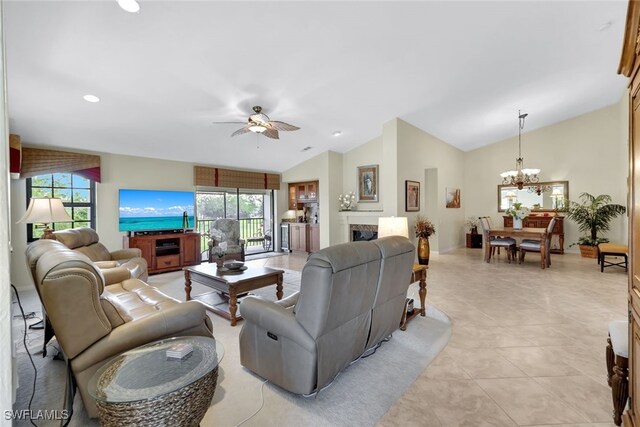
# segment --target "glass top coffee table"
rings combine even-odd
[[[224,349],[221,343],[212,338],[204,337],[177,337],[154,342],[125,352],[113,358],[100,368],[89,381],[89,392],[96,402],[100,414],[101,426],[111,426],[198,425],[209,407],[215,391],[218,373],[218,366],[224,355]],[[181,359],[167,358],[167,350],[181,343],[190,344],[193,348],[192,353]]]
[[[276,296],[279,301],[283,295],[283,277],[284,271],[267,267],[249,265],[247,269],[235,272],[223,271],[219,270],[215,264],[208,263],[184,268],[186,300],[196,299],[205,304],[208,309],[230,320],[231,326],[235,326],[242,316],[237,315],[238,296],[260,288],[276,284]],[[216,291],[191,297],[192,281],[205,285]]]

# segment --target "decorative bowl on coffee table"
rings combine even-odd
[[[240,261],[228,261],[223,264],[223,268],[224,267],[232,271],[236,271],[241,269],[244,265],[244,262]]]

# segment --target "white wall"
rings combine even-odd
[[[569,197],[576,202],[583,191],[594,195],[611,194],[614,203],[626,205],[627,193],[628,158],[626,105],[627,99],[623,98],[620,103],[541,129],[524,133],[522,137],[522,151],[525,167],[541,167],[540,181],[569,180]],[[516,137],[465,153],[465,190],[463,197],[465,216],[491,216],[496,224],[502,224],[502,213],[498,213],[497,202],[497,185],[501,183],[500,173],[514,166],[518,147]],[[613,241],[627,243],[627,221],[624,215],[614,220],[607,236]],[[567,220],[565,224],[565,250],[577,251],[577,247],[568,249],[569,244],[576,242],[580,235],[575,224]]]
[[[398,119],[397,177],[397,216],[408,216],[410,228],[418,214],[426,216],[433,221],[436,228],[436,234],[430,238],[432,250],[442,252],[447,252],[464,245],[464,208],[466,204],[466,194],[464,183],[465,170],[464,165],[465,153],[410,124]],[[405,183],[406,179],[421,182],[420,212],[405,212]],[[461,209],[446,208],[445,187],[461,188]],[[436,196],[430,193],[436,188]],[[430,183],[425,182],[428,176]],[[436,206],[431,206],[435,200]],[[416,237],[410,236],[416,241]]]
[[[6,85],[4,58],[4,42],[3,38],[1,8],[0,10],[0,60],[0,75],[2,84],[0,88],[0,118],[0,154],[0,198],[0,410],[2,414],[0,424],[10,426],[12,422],[4,419],[4,410],[12,410],[13,394],[12,354],[11,323],[11,294],[9,270],[11,237],[9,233],[10,227],[9,207],[10,203],[9,170],[8,122],[5,91]]]

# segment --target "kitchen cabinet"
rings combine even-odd
[[[320,250],[320,224],[309,224],[308,243],[308,252],[312,253]]]
[[[290,250],[293,252],[308,252],[307,243],[308,225],[310,224],[304,223],[289,223],[290,243]]]

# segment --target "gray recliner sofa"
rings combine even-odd
[[[309,394],[329,384],[338,373],[369,349],[377,345],[399,327],[411,275],[415,249],[408,239],[396,235],[369,242],[353,242],[325,248],[311,255],[303,268],[299,292],[284,300],[274,302],[255,297],[243,299],[240,309],[245,322],[240,333],[240,358],[243,366],[284,389],[297,394]]]

